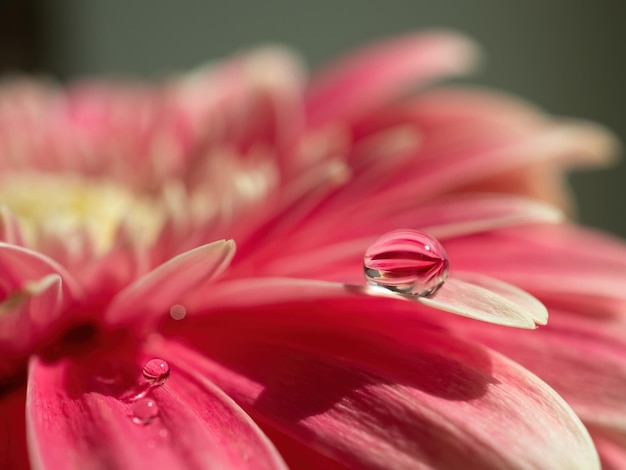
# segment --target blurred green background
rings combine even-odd
[[[529,99],[554,114],[581,117],[606,124],[626,142],[626,64],[624,60],[626,41],[626,2],[565,0],[504,2],[500,0],[378,1],[350,0],[295,2],[271,0],[253,1],[89,0],[30,0],[16,1],[0,0],[0,67],[5,71],[33,71],[64,80],[91,74],[152,76],[187,68],[260,42],[286,43],[299,50],[311,66],[315,66],[343,51],[382,37],[428,27],[445,27],[459,30],[476,39],[484,48],[487,59],[485,67],[472,81],[481,84],[501,88]],[[578,198],[580,219],[586,223],[626,237],[626,223],[623,212],[626,195],[626,164],[615,168],[572,175],[571,180]]]

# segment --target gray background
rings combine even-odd
[[[351,47],[385,36],[428,27],[441,26],[460,30],[474,38],[484,47],[487,59],[486,66],[474,82],[505,89],[529,99],[555,114],[582,117],[606,124],[626,141],[625,57],[626,35],[625,27],[626,2],[560,0],[508,1],[499,0],[381,1],[349,0],[217,2],[213,1],[131,0],[58,0],[40,3],[44,47],[43,62],[45,72],[64,79],[89,74],[129,74],[150,76],[191,67],[208,60],[260,42],[282,42],[298,48],[312,67]],[[622,217],[626,192],[626,168],[622,165],[617,168],[573,175],[571,179],[579,199],[579,214],[583,222],[626,237],[626,220]]]

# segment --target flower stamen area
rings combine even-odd
[[[64,242],[69,247],[89,241],[92,245],[96,254],[103,254],[114,244],[121,224],[129,224],[133,235],[139,242],[151,242],[156,236],[164,220],[164,212],[159,202],[133,192],[117,183],[103,179],[91,178],[72,173],[16,172],[4,173],[0,179],[0,204],[7,206],[17,217],[28,247],[39,248],[51,237]]]

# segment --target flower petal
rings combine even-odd
[[[545,204],[522,197],[501,195],[479,194],[449,197],[416,207],[388,207],[384,215],[377,209],[364,208],[348,213],[342,210],[330,211],[329,217],[323,212],[299,225],[289,235],[290,242],[286,247],[279,237],[264,239],[268,241],[245,258],[235,263],[234,270],[242,263],[254,263],[258,272],[268,275],[307,277],[356,283],[362,279],[361,267],[363,255],[368,246],[383,233],[402,227],[416,228],[440,239],[465,236],[473,233],[491,230],[495,228],[543,222],[550,223],[561,221],[564,215],[558,210]],[[341,224],[349,216],[352,223],[338,232],[334,228]],[[279,248],[281,256],[274,255]]]
[[[447,241],[445,247],[456,268],[484,273],[512,283],[544,299],[574,301],[605,298],[626,302],[626,291],[623,287],[626,280],[626,250],[622,243],[610,237],[570,225],[536,225],[511,229],[507,228]]]
[[[497,324],[521,328],[535,329],[535,323],[539,318],[544,324],[547,319],[547,311],[541,303],[525,292],[513,286],[485,276],[473,276],[465,273],[462,278],[450,276],[446,282],[433,297],[417,297],[417,301],[430,307],[474,319]]]
[[[374,47],[360,51],[340,60],[336,66],[324,71],[314,79],[307,97],[307,112],[311,124],[316,125],[330,118],[340,119],[352,116],[360,111],[373,107],[401,91],[414,83],[424,82],[443,75],[463,73],[473,66],[478,54],[476,46],[466,38],[454,33],[441,31],[434,31],[429,33],[415,34],[393,39]]]
[[[347,326],[341,318],[350,313],[350,304],[326,308],[307,302],[236,311],[199,318],[180,331],[183,341],[201,351],[203,355],[192,353],[188,348],[167,343],[161,350],[166,350],[188,370],[206,374],[255,418],[285,434],[352,468],[566,468],[598,468],[597,456],[587,432],[563,400],[533,375],[500,355],[424,326],[409,328],[392,320],[375,332],[361,330],[358,320]]]
[[[361,327],[368,325],[375,331],[393,315],[393,321],[423,322],[439,317],[443,311],[491,323],[521,328],[535,328],[535,321],[545,323],[547,316],[546,308],[535,298],[514,286],[488,277],[459,272],[459,279],[449,279],[433,298],[415,297],[392,292],[385,289],[364,285],[346,285],[330,282],[284,278],[254,278],[220,282],[209,294],[203,291],[192,292],[184,301],[188,313],[192,315],[199,313],[204,314],[263,308],[279,305],[290,305],[310,302],[322,307],[332,308],[337,305],[350,305],[360,307],[360,316],[351,320],[358,322]],[[296,317],[300,314],[295,309],[292,316]],[[364,319],[368,311],[368,322]]]
[[[469,322],[463,324],[450,322],[448,327],[465,338],[479,342],[504,354],[530,370],[551,385],[573,408],[585,424],[596,430],[626,436],[626,404],[624,400],[626,391],[626,324],[609,319],[590,318],[552,309],[550,325],[535,332],[505,330],[484,325],[479,328]]]
[[[460,128],[477,121],[490,122],[500,127],[505,121],[517,128],[532,125],[546,125],[552,118],[534,105],[519,98],[496,90],[489,90],[468,86],[450,86],[429,90],[418,97],[412,104],[413,115],[423,127],[432,130],[444,123],[453,124]],[[568,155],[560,162],[575,166],[583,165],[590,166],[607,164],[616,158],[621,146],[615,135],[609,130],[595,123],[579,120],[562,119],[557,122],[572,124],[588,131],[587,140],[583,140],[578,152]],[[444,131],[454,138],[457,133],[449,133],[450,127]]]
[[[122,322],[134,319],[150,322],[157,316],[169,310],[171,306],[178,303],[186,292],[197,286],[214,278],[224,271],[234,255],[235,245],[232,240],[221,240],[194,249],[177,256],[148,273],[122,291],[114,298],[105,315],[107,320],[111,322]]]
[[[23,367],[26,355],[37,344],[55,333],[67,313],[65,308],[82,296],[79,286],[65,269],[50,258],[31,250],[11,244],[0,243],[0,376],[5,377],[17,372],[17,368]]]
[[[25,387],[20,386],[10,390],[5,389],[1,390],[0,405],[0,468],[16,470],[30,470],[26,446],[26,437],[24,411],[25,407]]]
[[[594,442],[600,455],[603,470],[618,470],[626,468],[626,449],[624,446],[600,436],[594,436]]]
[[[67,271],[60,265],[50,258],[44,255],[32,250],[14,245],[0,242],[0,267],[2,286],[6,293],[21,287],[25,283],[31,281],[37,281],[49,274],[58,274],[63,280],[63,295],[68,303],[80,297],[80,289],[77,283]]]
[[[24,240],[18,220],[6,205],[0,205],[0,241],[10,244],[17,245],[24,245]]]
[[[146,425],[133,422],[133,404],[107,392],[106,385],[100,384],[94,376],[96,371],[87,364],[67,361],[50,363],[35,358],[31,361],[26,409],[29,452],[34,469],[53,468],[75,469],[96,468],[178,468],[201,469],[217,468],[284,469],[284,464],[271,444],[246,414],[216,386],[194,373],[187,374],[172,366],[171,375],[165,384],[150,391],[149,395],[157,407],[157,416]]]

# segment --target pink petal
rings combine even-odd
[[[18,220],[8,207],[3,205],[0,208],[0,241],[10,244],[17,245],[24,245],[23,235],[22,235]]]
[[[0,309],[0,347],[9,349],[26,350],[60,318],[62,311],[63,301],[62,278],[57,274],[50,274],[35,282],[33,281],[27,283],[18,291],[13,292],[4,302]]]
[[[498,126],[509,122],[513,127],[522,128],[532,125],[545,125],[554,119],[531,104],[517,97],[493,90],[468,87],[445,87],[426,91],[412,103],[413,115],[426,129],[433,129],[445,123],[461,126],[477,121],[490,122]],[[615,159],[620,150],[620,143],[613,133],[602,126],[591,122],[564,119],[556,121],[588,130],[586,144],[580,147],[579,151],[569,155],[568,163],[575,165],[592,165],[605,164]]]
[[[626,446],[620,444],[600,436],[593,435],[594,441],[600,455],[603,470],[620,470],[626,467]]]
[[[463,73],[473,66],[477,55],[476,47],[467,39],[454,33],[439,31],[423,34],[415,34],[393,39],[340,60],[337,65],[323,72],[314,79],[307,97],[307,109],[310,122],[315,125],[329,119],[344,119],[366,109],[371,108],[397,94],[412,84],[425,82],[441,76]]]
[[[20,386],[13,389],[3,389],[0,399],[0,468],[16,470],[29,470],[30,466],[28,460],[26,445],[26,430],[24,414],[25,406],[25,387]]]
[[[2,274],[2,288],[7,292],[20,287],[25,283],[29,281],[37,281],[49,274],[58,274],[63,280],[63,293],[67,301],[72,301],[80,297],[80,289],[76,282],[64,268],[53,260],[44,255],[32,250],[14,245],[0,242],[0,271]]]
[[[133,404],[116,396],[107,389],[107,385],[98,382],[93,364],[65,361],[52,364],[34,358],[31,363],[26,408],[29,453],[34,468],[84,469],[89,468],[131,468],[135,469],[172,468],[208,469],[217,468],[266,469],[285,468],[275,449],[254,423],[237,405],[212,383],[192,371],[185,372],[172,365],[171,375],[165,384],[150,390],[149,395],[158,408],[158,415],[146,425],[133,422]]]
[[[393,316],[375,332],[362,330],[357,317],[358,305],[352,312],[350,304],[323,307],[307,302],[295,302],[199,318],[180,330],[181,339],[204,354],[193,354],[185,347],[170,344],[165,348],[189,370],[205,373],[253,416],[281,432],[352,468],[598,468],[597,456],[587,432],[563,400],[535,376],[498,354],[436,331],[425,325],[411,327],[393,322]],[[356,317],[350,326],[343,323],[345,316]]]
[[[626,250],[622,244],[610,237],[569,225],[536,225],[511,229],[504,229],[448,241],[445,246],[455,268],[480,272],[505,280],[546,299],[567,299],[604,298],[626,301],[626,291],[623,287],[626,280]]]
[[[105,315],[108,322],[126,322],[134,319],[149,322],[168,311],[172,305],[179,303],[186,292],[212,279],[222,273],[226,268],[234,255],[235,245],[232,240],[223,240],[199,247],[179,255],[145,275],[117,295],[111,303]]]
[[[469,134],[462,137],[462,141],[449,144],[444,141],[439,144],[424,148],[416,160],[420,161],[418,171],[404,172],[402,180],[397,179],[388,185],[388,190],[379,194],[378,204],[393,205],[432,197],[512,170],[551,161],[557,162],[568,161],[594,151],[598,145],[597,141],[606,139],[605,133],[595,128],[580,124],[559,125],[551,124],[528,130],[512,133],[488,126],[465,130]],[[439,138],[449,137],[447,130],[441,129]]]
[[[450,328],[465,338],[479,342],[504,354],[527,368],[551,385],[572,407],[585,424],[596,430],[626,436],[626,403],[624,399],[626,392],[626,324],[607,319],[589,318],[552,309],[550,325],[535,332],[505,331],[484,325],[479,328],[469,322],[448,324]]]
[[[56,262],[39,253],[14,245],[0,243],[0,341],[0,376],[11,375],[16,367],[23,363],[23,356],[38,343],[44,340],[45,336],[54,334],[58,325],[62,322],[67,307],[81,297],[80,289],[70,274]]]
[[[384,206],[388,211],[383,215],[377,205],[372,209],[366,208],[349,214],[343,211],[331,211],[328,216],[323,212],[307,221],[289,235],[290,242],[287,246],[277,238],[269,238],[265,244],[251,253],[249,258],[239,259],[239,263],[254,262],[258,273],[317,278],[349,282],[359,282],[362,277],[361,268],[363,255],[368,246],[379,236],[388,231],[400,228],[417,228],[443,240],[450,237],[462,237],[472,233],[486,231],[505,226],[511,226],[542,222],[550,223],[562,220],[563,214],[553,207],[523,197],[483,194],[468,196],[452,196],[417,206],[403,206],[391,208]],[[341,231],[335,230],[349,216],[352,223],[344,226]],[[282,255],[275,256],[278,249]],[[233,269],[237,270],[237,261]]]
[[[485,322],[521,328],[535,329],[535,322],[546,323],[548,314],[544,306],[537,300],[523,291],[503,282],[484,276],[477,276],[466,274],[459,278],[452,273],[446,282],[433,297],[418,297],[416,300],[425,305],[430,307]]]
[[[459,275],[459,279],[449,278],[433,298],[416,298],[365,285],[352,285],[300,279],[276,278],[243,279],[218,283],[210,294],[203,292],[194,292],[184,300],[188,313],[201,312],[205,314],[245,309],[266,308],[276,304],[289,305],[306,301],[321,306],[331,308],[335,305],[358,305],[360,309],[359,318],[352,320],[360,322],[361,328],[368,324],[374,331],[383,323],[390,320],[391,311],[396,321],[420,322],[438,319],[442,315],[441,311],[449,312],[482,321],[520,328],[535,328],[535,322],[545,322],[547,315],[545,307],[532,296],[511,285],[487,277],[464,273]],[[368,320],[366,323],[364,311],[368,311]],[[294,318],[300,314],[293,312]],[[239,295],[243,291],[246,295]]]

